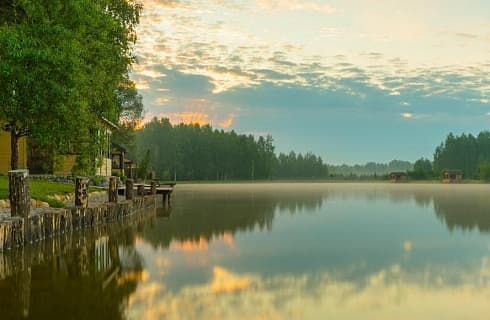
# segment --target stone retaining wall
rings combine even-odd
[[[53,261],[56,257],[60,257],[82,248],[89,248],[93,250],[97,239],[104,237],[112,237],[116,238],[128,230],[138,230],[145,224],[156,216],[156,211],[151,208],[144,210],[136,211],[120,220],[109,224],[99,224],[92,228],[84,228],[70,232],[63,233],[53,237],[46,237],[44,241],[34,242],[21,250],[12,250],[0,251],[0,281],[17,273],[24,268]]]
[[[48,208],[30,214],[27,222],[23,218],[17,217],[0,217],[0,251],[22,247],[26,244],[37,242],[64,234],[68,234],[75,230],[87,228],[93,228],[99,225],[106,224],[129,219],[138,213],[147,211],[156,208],[156,195],[146,195],[148,196],[138,197],[132,200],[115,203],[104,203],[97,206],[88,208],[76,207],[64,209],[58,209]],[[24,223],[28,224],[28,228],[24,228]]]

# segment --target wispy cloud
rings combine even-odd
[[[486,127],[473,120],[484,121],[490,99],[490,64],[486,53],[490,47],[487,24],[482,24],[473,8],[467,9],[477,16],[474,20],[460,16],[461,22],[441,28],[430,14],[448,15],[436,10],[443,2],[436,0],[421,12],[422,0],[407,2],[377,1],[250,0],[236,1],[212,0],[208,1],[186,0],[147,0],[139,32],[139,40],[136,49],[139,64],[135,65],[131,75],[143,95],[148,118],[164,115],[171,117],[173,122],[194,121],[213,124],[218,127],[240,129],[245,132],[270,132],[277,136],[277,145],[304,146],[314,139],[301,142],[285,138],[293,120],[302,121],[309,127],[318,119],[335,119],[332,128],[342,121],[351,124],[358,120],[363,125],[369,125],[367,118],[374,117],[384,124],[398,121],[406,126],[444,120],[446,125],[438,128],[439,132]],[[330,144],[318,142],[309,150],[328,149]],[[328,132],[322,124],[315,134]],[[429,121],[409,121],[423,118]],[[378,12],[381,4],[386,10]],[[305,134],[296,132],[298,138]]]
[[[336,11],[334,7],[330,5],[307,0],[256,0],[259,7],[270,10],[303,10],[323,13],[328,14],[334,13]]]

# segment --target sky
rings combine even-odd
[[[476,133],[490,129],[490,0],[330,0],[142,0],[144,7],[135,48],[138,63],[133,66],[131,76],[143,98],[146,119],[166,117],[173,123],[189,123],[210,124],[215,128],[256,135],[272,134],[277,152],[312,152],[321,156],[327,164],[360,163],[369,161],[384,162],[396,159],[413,161],[421,157],[432,158],[435,147],[443,141],[448,133]]]

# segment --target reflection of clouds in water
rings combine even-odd
[[[490,269],[487,257],[483,257],[480,265],[476,266],[475,270],[451,270],[435,269],[406,273],[399,264],[395,264],[367,276],[364,282],[357,283],[327,272],[319,275],[304,274],[295,276],[289,275],[282,275],[266,278],[252,274],[238,274],[219,266],[214,266],[212,278],[206,283],[186,287],[177,292],[167,291],[164,286],[152,281],[143,281],[129,300],[128,315],[130,319],[316,319],[330,318],[335,319],[378,319],[459,318],[486,319],[490,310],[487,299],[490,294]],[[460,280],[456,282],[446,280],[455,276],[456,273]]]
[[[215,235],[210,239],[202,235],[197,238],[193,238],[188,240],[173,240],[170,244],[169,249],[176,251],[192,252],[199,251],[208,251],[210,243],[214,243],[215,245],[224,244],[230,249],[235,249],[234,238],[232,232],[225,232],[222,234]]]

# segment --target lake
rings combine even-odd
[[[174,194],[171,213],[161,209],[128,226],[119,224],[99,230],[80,232],[32,246],[29,250],[0,253],[0,318],[65,319],[469,319],[487,319],[490,311],[490,185],[310,183],[212,184],[178,185]]]

